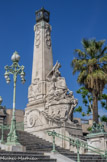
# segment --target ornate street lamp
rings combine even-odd
[[[14,63],[10,66],[6,65],[8,66],[5,66],[5,72],[4,76],[6,80],[6,83],[10,83],[10,80],[9,75],[12,74],[13,74],[14,87],[13,94],[13,109],[11,122],[10,131],[7,138],[7,144],[11,144],[16,145],[14,144],[19,144],[18,139],[18,137],[16,133],[16,125],[15,110],[16,94],[16,89],[17,75],[19,74],[21,76],[21,80],[24,85],[25,81],[25,77],[24,79],[25,75],[24,68],[23,64],[22,66],[19,66],[18,61],[19,63],[20,58],[19,54],[15,51],[12,56],[11,59],[13,62]]]

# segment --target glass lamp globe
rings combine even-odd
[[[12,56],[11,59],[13,62],[19,62],[20,58],[20,57],[17,51],[15,51]]]
[[[25,75],[25,72],[22,71],[21,73],[21,77],[22,79]]]
[[[9,76],[6,80],[6,83],[9,84],[10,83],[10,79]]]
[[[8,72],[6,71],[4,75],[4,76],[6,80],[9,76]]]

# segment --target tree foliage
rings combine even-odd
[[[92,96],[90,92],[84,87],[82,87],[76,91],[78,92],[76,93],[81,94],[83,104],[86,108],[86,112],[87,113],[83,112],[83,107],[82,106],[78,106],[75,110],[75,112],[79,112],[83,115],[81,116],[88,116],[93,114],[92,105]]]
[[[107,94],[102,94],[100,97],[102,108],[105,108],[107,111]]]
[[[84,116],[89,116],[93,115],[93,111],[92,106],[93,99],[91,93],[84,87],[82,87],[76,91],[77,93],[81,95],[82,99],[82,102],[85,107],[85,113],[83,110],[83,106],[80,106],[80,105],[73,111],[81,113],[83,117]],[[101,105],[101,107],[107,110],[107,94],[103,94],[105,93],[101,94],[100,94],[98,98],[99,101]],[[103,119],[103,115],[101,118],[100,116],[101,121],[105,121],[105,114]]]
[[[102,122],[107,122],[107,116],[104,115],[100,118]]]
[[[107,83],[107,55],[106,50],[107,52],[107,46],[103,47],[105,42],[105,40],[97,41],[95,39],[91,40],[82,39],[83,50],[77,49],[75,51],[76,57],[75,57],[72,62],[73,72],[74,75],[77,71],[79,74],[78,73],[78,78],[77,80],[79,84],[84,86],[91,94],[93,98],[92,108],[93,110],[93,122],[94,120],[97,124],[98,122],[98,96],[103,93],[102,92],[104,88]],[[84,103],[86,102],[84,99]]]

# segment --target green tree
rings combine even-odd
[[[103,95],[99,98],[101,98],[101,103],[103,109],[104,107],[107,111],[107,94],[101,94]],[[107,115],[102,115],[104,116],[100,117],[101,121],[106,122],[107,122]]]
[[[88,40],[84,39],[82,40],[83,50],[77,49],[75,50],[75,54],[77,54],[77,56],[73,59],[72,64],[73,70],[73,74],[76,74],[74,73],[79,72],[78,78],[77,80],[79,84],[84,86],[92,95],[93,99],[92,107],[93,113],[93,122],[94,120],[97,124],[98,122],[98,97],[102,92],[104,88],[107,83],[107,55],[106,50],[107,52],[107,46],[104,47],[105,40],[97,41],[95,39],[93,40]]]
[[[88,116],[93,115],[93,111],[92,106],[93,99],[91,93],[88,91],[89,90],[84,87],[80,87],[82,88],[79,88],[76,92],[81,95],[82,99],[82,102],[86,109],[85,108],[85,113],[83,110],[83,106],[80,106],[80,104],[77,108],[76,106],[76,109],[73,111],[81,113],[83,117],[84,116]],[[100,94],[98,98],[99,101],[101,105],[101,107],[107,110],[107,94],[103,94],[105,93],[101,94]],[[105,121],[105,116],[106,118],[105,114],[104,117],[99,115],[101,120],[101,121]]]
[[[107,111],[107,94],[102,94],[100,97],[102,108],[105,108]]]
[[[103,122],[107,122],[107,116],[103,115],[101,118],[102,123]]]
[[[82,106],[78,106],[77,109],[76,107],[74,111],[76,112],[80,112],[82,115],[83,116],[89,116],[93,114],[92,105],[92,99],[93,101],[91,93],[84,87],[79,88],[76,92],[79,94],[81,94],[82,100],[83,105],[88,109],[86,109],[86,113],[84,112],[83,111],[83,107]]]

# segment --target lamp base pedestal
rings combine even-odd
[[[26,152],[26,147],[20,144],[12,145],[13,144],[9,145],[5,144],[0,144],[1,151],[2,150],[16,152]]]
[[[11,122],[10,131],[7,138],[7,143],[5,144],[10,145],[16,145],[19,144],[17,145],[21,144],[18,142],[18,137],[16,131],[16,121],[15,116],[13,116]]]

